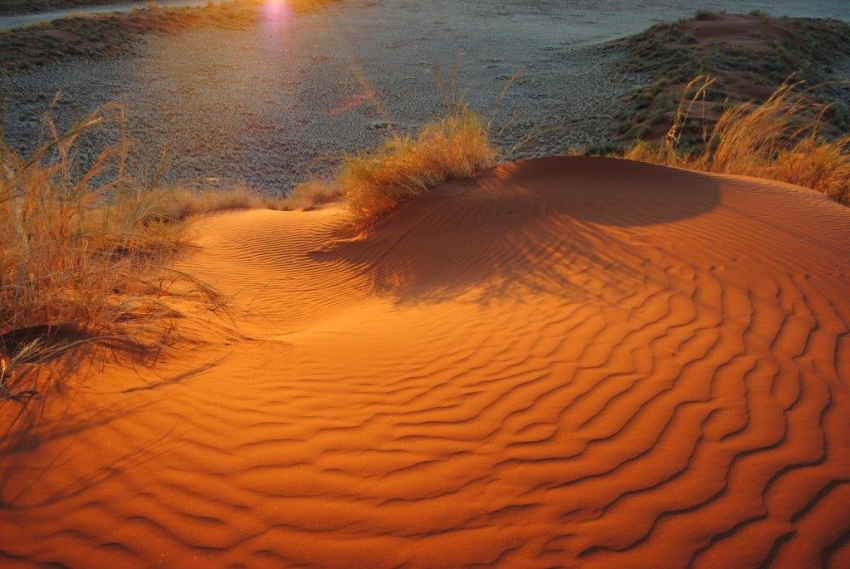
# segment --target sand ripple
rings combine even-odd
[[[805,190],[743,178],[711,176],[605,159],[555,158],[504,165],[477,182],[453,183],[396,211],[366,235],[350,236],[343,211],[238,213],[204,220],[197,227],[200,249],[185,266],[235,296],[241,334],[209,331],[206,345],[169,355],[155,371],[164,377],[207,361],[216,365],[190,377],[139,391],[140,377],[114,364],[87,381],[74,401],[53,401],[43,421],[14,439],[4,452],[0,556],[5,564],[83,566],[381,566],[794,567],[850,565],[850,391],[850,258],[848,210]]]

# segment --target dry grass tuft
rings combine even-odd
[[[735,105],[724,111],[717,123],[703,134],[703,143],[691,150],[682,150],[680,144],[682,131],[690,116],[689,109],[711,83],[710,79],[699,77],[689,84],[686,93],[693,94],[690,101],[684,99],[680,104],[676,120],[664,143],[639,142],[625,153],[625,158],[709,172],[745,175],[776,180],[814,189],[845,205],[850,205],[850,135],[833,140],[825,140],[820,135],[821,118],[825,109],[815,109],[804,96],[794,91],[800,85],[784,84],[764,104],[743,103]]]
[[[152,209],[150,214],[164,221],[173,222],[181,221],[194,216],[223,211],[246,209],[281,209],[283,203],[280,199],[258,193],[246,187],[239,186],[223,191],[210,190],[202,191],[194,191],[190,189],[177,187],[160,190],[155,197],[156,205]]]
[[[401,203],[425,192],[450,178],[470,178],[494,165],[498,155],[491,142],[491,125],[461,102],[451,107],[447,115],[425,125],[416,136],[393,134],[373,152],[346,156],[337,183],[344,198],[358,221],[367,224]]]
[[[306,182],[300,184],[294,188],[287,198],[284,199],[281,205],[282,209],[292,210],[295,209],[308,210],[335,201],[341,197],[340,188],[334,183],[315,180]]]
[[[22,156],[0,141],[0,399],[33,394],[34,388],[24,386],[20,371],[78,345],[102,341],[134,347],[162,345],[178,312],[168,300],[175,282],[183,293],[219,303],[216,293],[190,277],[168,268],[168,262],[182,241],[182,225],[171,222],[162,212],[171,206],[168,192],[159,188],[159,175],[146,173],[132,160],[131,143],[124,131],[123,109],[111,104],[83,118],[62,134],[48,117],[44,125],[49,139],[29,156]],[[92,160],[84,159],[83,139],[94,130],[104,128],[116,131],[118,142],[100,151]]]

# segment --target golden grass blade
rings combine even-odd
[[[704,96],[705,90],[712,81],[699,76],[687,86],[686,94],[698,86],[688,105],[686,97],[680,103],[673,126],[663,144],[640,141],[626,151],[625,158],[712,172],[754,176],[777,180],[814,189],[845,205],[850,205],[850,136],[827,140],[821,136],[821,124],[827,108],[818,108],[806,96],[801,83],[784,83],[763,104],[741,103],[726,109],[711,129],[710,134],[696,150],[685,151],[681,147],[682,123],[686,120],[697,97]]]

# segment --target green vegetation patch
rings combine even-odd
[[[740,15],[700,11],[694,18],[671,23],[662,23],[623,41],[630,56],[627,71],[649,73],[652,83],[629,95],[632,109],[622,117],[617,136],[623,142],[662,138],[672,126],[677,105],[685,93],[685,86],[697,76],[709,76],[717,79],[702,95],[702,101],[695,108],[693,132],[699,132],[709,123],[716,121],[725,106],[744,101],[764,102],[778,87],[789,80],[814,87],[805,92],[815,103],[828,104],[850,97],[847,85],[818,85],[828,80],[834,64],[850,56],[850,24],[830,19],[771,17],[762,12]],[[826,133],[836,136],[850,132],[850,123],[846,106],[839,103],[832,106],[824,115]]]

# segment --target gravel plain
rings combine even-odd
[[[271,194],[283,193],[299,182],[331,173],[344,153],[374,147],[390,128],[410,132],[441,111],[442,99],[432,70],[450,78],[456,68],[457,85],[469,103],[500,127],[497,141],[510,158],[543,155],[605,141],[623,104],[622,97],[646,78],[617,71],[624,56],[607,42],[637,32],[658,21],[693,15],[693,5],[685,0],[637,3],[614,0],[595,2],[576,0],[490,0],[468,1],[345,0],[308,15],[295,16],[280,10],[249,30],[203,29],[177,35],[150,35],[128,57],[96,60],[73,59],[2,79],[0,90],[7,105],[6,137],[22,150],[37,141],[41,116],[59,90],[63,97],[53,113],[60,125],[102,104],[116,101],[126,106],[129,131],[150,161],[164,148],[171,156],[168,178],[215,186],[245,184]],[[705,7],[733,11],[767,9],[774,14],[826,16],[850,19],[850,8],[844,2],[814,1],[803,8],[792,2],[715,2]],[[511,76],[521,74],[501,100],[499,95]]]

